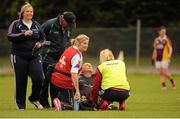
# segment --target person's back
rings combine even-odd
[[[97,68],[97,69],[93,78],[93,87],[90,96],[90,100],[95,103],[100,105],[100,109],[106,110],[109,109],[110,103],[114,102],[115,101],[119,102],[119,110],[124,110],[125,108],[125,101],[130,95],[129,90],[130,92],[130,88],[126,75],[126,70],[124,62],[123,62],[119,60],[115,60],[112,51],[108,49],[105,49],[100,52],[99,60],[100,58],[100,64]],[[100,97],[102,99],[97,99]]]
[[[105,90],[114,87],[112,88],[117,88],[129,90],[130,88],[129,84],[127,80],[126,73],[125,63],[123,61],[117,60],[109,60],[111,61],[106,61],[99,65],[98,68],[101,73],[102,73],[102,77],[103,77],[101,85],[101,89]]]
[[[57,62],[60,56],[65,49],[66,45],[64,45],[67,41],[68,43],[68,39],[66,39],[64,40],[65,35],[66,37],[70,37],[66,35],[68,34],[64,34],[62,30],[62,26],[60,25],[59,24],[59,15],[57,18],[53,18],[49,20],[42,24],[42,28],[45,34],[46,34],[46,38],[45,45],[42,50],[43,61],[46,62],[52,62],[52,60],[55,62]]]

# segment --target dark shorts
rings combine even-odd
[[[130,96],[130,92],[128,91],[123,90],[125,91],[121,90],[123,91],[121,91],[109,89],[106,90],[101,94],[100,95],[101,98],[108,101],[112,102],[116,101],[119,102],[124,101]]]

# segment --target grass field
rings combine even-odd
[[[124,111],[94,111],[96,112],[90,111],[78,111],[80,112],[72,111],[65,111],[55,112],[54,109],[50,109],[38,110],[27,100],[27,109],[25,110],[16,110],[15,104],[14,101],[14,83],[13,76],[11,75],[0,75],[0,85],[1,83],[0,90],[0,117],[2,118],[9,117],[7,118],[17,117],[15,118],[22,117],[31,118],[35,117],[40,118],[50,118],[48,117],[55,118],[128,118],[137,118],[135,117],[142,118],[140,117],[147,118],[180,118],[180,88],[179,90],[180,82],[180,74],[174,74],[177,84],[177,89],[173,90],[168,80],[167,83],[168,89],[165,91],[160,90],[160,86],[159,78],[158,74],[153,74],[129,73],[128,75],[128,79],[130,83],[131,87],[131,95],[127,101],[126,104],[126,110]],[[27,99],[30,94],[30,89],[31,84],[29,79],[28,85],[28,89],[27,96]]]

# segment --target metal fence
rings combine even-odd
[[[73,32],[72,37],[75,37],[76,35],[84,33],[90,37],[90,43],[87,54],[92,56],[96,56],[98,55],[100,50],[106,48],[108,48],[112,50],[115,54],[116,57],[121,49],[122,50],[123,50],[125,55],[128,56],[135,56],[136,54],[136,30],[135,26],[130,28],[78,28]],[[150,56],[152,51],[152,44],[154,39],[157,35],[157,29],[155,28],[141,28],[141,32],[140,39],[141,37],[140,48],[140,56]],[[173,54],[176,55],[180,55],[180,40],[179,33],[180,35],[180,30],[176,28],[168,28],[168,35],[171,39],[173,44]],[[0,52],[0,56],[5,56],[9,54],[10,44],[7,39],[6,34],[7,30],[5,29],[0,29]]]

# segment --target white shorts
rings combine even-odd
[[[163,61],[157,61],[155,62],[155,66],[157,69],[164,68],[168,68],[169,64],[169,61],[167,60]]]

